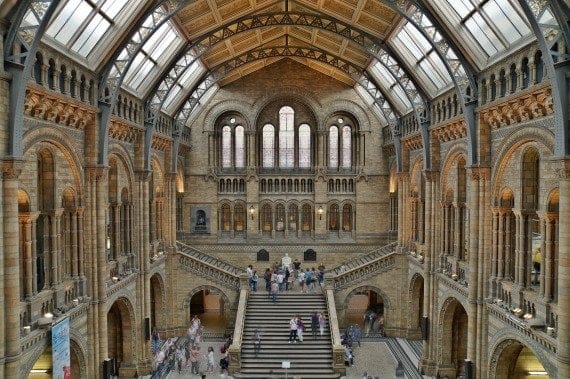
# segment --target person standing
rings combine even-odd
[[[297,332],[298,330],[298,324],[296,316],[294,316],[290,319],[289,324],[289,332],[290,330],[288,343],[292,343],[290,342],[296,343],[298,338]]]
[[[272,301],[273,303],[277,302],[277,299],[279,290],[279,286],[277,282],[276,281],[272,281],[271,286],[271,293]]]
[[[320,311],[318,316],[319,318],[319,322],[320,336],[323,336],[324,334],[324,330],[326,322],[326,319],[323,313],[321,312]]]
[[[207,362],[207,366],[206,371],[210,373],[214,371],[214,350],[212,346],[209,346],[208,349]]]
[[[303,336],[304,328],[304,323],[302,319],[302,318],[297,315],[297,337],[299,341],[299,342],[303,342]]]
[[[319,326],[319,316],[317,311],[314,311],[311,315],[311,328],[313,339],[316,339]]]
[[[254,333],[253,343],[254,345],[254,355],[257,356],[260,351],[261,345],[261,333],[257,328]]]
[[[251,287],[254,293],[255,292],[257,291],[257,286],[258,280],[259,278],[256,270],[254,270],[252,274],[251,281]]]

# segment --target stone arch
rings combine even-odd
[[[131,300],[125,297],[118,297],[115,301],[107,303],[110,305],[107,311],[107,335],[108,353],[110,358],[114,358],[120,374],[122,377],[122,364],[124,363],[128,366],[133,367],[137,365],[136,352],[136,345],[138,341],[137,334],[138,329],[136,315]]]
[[[246,124],[244,126],[247,130],[251,130],[253,125],[252,120],[255,118],[252,112],[252,105],[244,101],[236,100],[226,100],[217,103],[210,108],[204,118],[203,127],[202,131],[207,132],[213,132],[217,121],[224,113],[231,112],[236,112],[242,115]]]
[[[468,317],[465,306],[456,297],[449,297],[444,301],[439,314],[439,327],[438,362],[440,365],[440,375],[448,375],[453,378],[459,373],[467,353],[467,329]]]
[[[423,306],[424,284],[424,277],[419,273],[415,273],[412,277],[409,283],[409,313],[410,317],[408,321],[408,327],[412,336],[418,338],[421,331],[421,319],[423,315]]]
[[[549,212],[558,212],[559,208],[560,198],[560,191],[558,187],[552,189],[549,193],[545,207],[546,211]]]
[[[294,86],[282,86],[284,87],[274,88],[266,92],[264,96],[256,100],[252,107],[252,111],[254,123],[254,127],[256,127],[261,114],[266,107],[272,103],[281,100],[294,100],[306,106],[311,112],[314,118],[314,125],[312,125],[315,129],[323,123],[319,116],[322,106],[317,99],[316,94],[308,92],[306,89]]]
[[[155,329],[166,322],[166,293],[164,279],[160,273],[156,272],[150,278],[151,321],[151,329]]]
[[[129,184],[129,192],[132,192],[132,184],[135,170],[134,169],[134,164],[132,158],[131,159],[132,154],[127,151],[123,146],[119,144],[114,143],[109,146],[108,161],[114,155],[124,166],[128,175],[127,179]]]
[[[375,286],[364,285],[354,288],[344,296],[344,300],[342,304],[342,308],[344,311],[344,320],[347,321],[349,320],[348,314],[349,306],[351,298],[356,295],[373,292],[382,298],[382,307],[381,311],[383,318],[383,326],[390,326],[390,314],[389,310],[392,309],[390,305],[391,301],[387,293],[380,288]]]
[[[71,365],[72,373],[72,378],[82,378],[87,377],[87,367],[88,367],[86,350],[87,343],[85,339],[81,334],[76,331],[72,330],[70,334]]]
[[[529,341],[521,341],[520,336],[516,336],[510,332],[507,331],[499,333],[494,342],[490,347],[489,352],[489,362],[488,377],[494,379],[510,378],[508,375],[514,371],[514,367],[521,351],[525,348],[534,354],[538,362],[542,365],[548,376],[554,378],[557,372],[555,365],[552,364],[542,352],[543,348],[536,346]]]
[[[186,319],[185,321],[187,326],[191,320],[191,316],[198,314],[191,309],[191,301],[193,297],[203,291],[206,294],[213,294],[219,297],[223,306],[220,310],[220,315],[226,315],[230,314],[231,309],[232,305],[230,298],[223,290],[215,286],[209,285],[204,285],[193,288],[184,299],[182,305],[182,309],[185,310]]]
[[[496,150],[494,166],[491,171],[492,172],[491,183],[495,191],[497,190],[497,186],[503,178],[506,167],[506,163],[519,148],[525,144],[530,143],[538,144],[547,149],[548,152],[551,156],[554,152],[554,148],[555,144],[554,135],[548,130],[544,128],[532,127],[518,130],[505,138]],[[538,148],[539,154],[543,149]]]
[[[31,149],[35,146],[42,143],[56,147],[67,159],[73,170],[73,176],[79,196],[84,184],[83,176],[79,171],[79,167],[84,167],[85,163],[76,152],[77,151],[76,146],[70,146],[68,141],[65,136],[62,136],[59,130],[43,124],[41,128],[32,128],[24,134],[22,141],[23,151],[24,157],[26,157]]]
[[[468,152],[467,151],[467,147],[465,143],[460,143],[455,145],[448,151],[443,160],[443,164],[441,172],[441,182],[442,188],[445,188],[446,181],[450,174],[450,172],[461,157],[463,157],[467,161]]]
[[[322,120],[327,120],[332,117],[337,113],[345,113],[350,115],[355,118],[356,122],[358,123],[358,127],[360,131],[369,131],[371,126],[371,122],[368,114],[364,111],[360,105],[352,101],[344,99],[338,99],[324,105],[322,113],[326,115]],[[326,125],[319,124],[321,127]]]

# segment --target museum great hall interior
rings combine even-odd
[[[286,255],[309,266],[325,266],[324,292],[333,327],[341,329],[371,306],[381,305],[386,335],[423,341],[418,370],[427,375],[454,378],[570,378],[570,242],[569,3],[562,0],[2,0],[0,4],[3,62],[0,67],[0,141],[2,161],[0,227],[0,378],[52,377],[55,328],[65,320],[71,378],[103,378],[105,362],[112,361],[119,377],[146,375],[152,371],[151,330],[167,336],[184,335],[193,314],[223,325],[224,332],[240,336],[249,289],[243,275],[249,263],[261,271]],[[234,337],[232,371],[240,370],[240,340]],[[336,358],[340,341],[332,333],[333,371],[344,373]],[[355,307],[354,299],[364,296],[364,308]]]

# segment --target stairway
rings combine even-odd
[[[333,373],[332,348],[329,326],[327,322],[324,335],[312,338],[310,316],[313,311],[323,312],[328,319],[325,299],[322,294],[307,294],[296,292],[281,292],[277,303],[272,303],[265,291],[251,293],[248,300],[243,335],[243,339],[241,355],[241,372],[235,375],[236,378],[285,378],[285,370],[282,366],[282,361],[290,361],[290,367],[287,371],[287,378],[309,378],[328,379],[339,378]],[[289,328],[289,321],[296,313],[305,323],[304,342],[288,344]],[[261,352],[256,357],[254,354],[253,337],[256,328],[262,332]]]

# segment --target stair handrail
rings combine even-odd
[[[361,256],[356,256],[358,257],[346,261],[335,267],[327,271],[327,273],[332,274],[336,274],[337,276],[344,273],[358,268],[367,265],[372,262],[367,262],[355,267],[343,269],[343,265],[345,267],[356,259],[368,258],[381,253],[381,256],[372,259],[374,260],[380,258],[385,255],[395,250],[397,246],[397,242],[393,242],[389,244],[384,245],[369,252]]]
[[[335,290],[339,290],[365,280],[376,275],[381,271],[385,271],[393,269],[396,265],[396,259],[395,254],[398,252],[393,248],[396,244],[391,244],[380,249],[380,255],[378,255],[371,260],[358,266],[347,269],[335,275],[333,274],[330,278],[331,285]]]
[[[229,371],[233,373],[241,371],[241,355],[243,335],[243,331],[245,323],[246,311],[249,294],[250,292],[248,284],[244,285],[247,281],[247,277],[243,274],[240,279],[241,286],[237,312],[232,339],[232,342],[228,349],[228,353],[230,357]]]
[[[180,255],[179,260],[179,264],[186,270],[197,274],[219,283],[220,284],[235,290],[240,290],[240,276],[246,274],[245,270],[229,264],[215,257],[209,255],[180,242],[177,242],[177,250]],[[192,253],[199,253],[213,259],[213,263],[207,262]],[[220,267],[219,263],[223,263],[223,265],[230,268],[230,271],[224,267]]]
[[[329,286],[325,286],[325,296],[329,321],[329,327],[331,335],[331,339],[333,359],[333,371],[341,376],[346,376],[346,367],[344,364],[344,347],[342,346],[342,342],[340,334],[334,295],[334,290]]]

